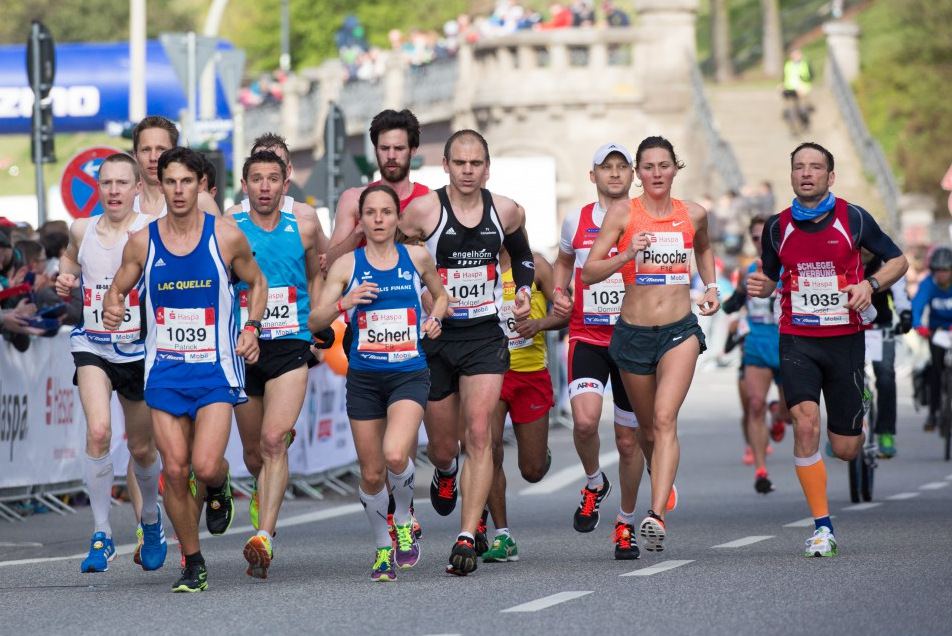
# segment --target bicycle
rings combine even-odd
[[[877,410],[876,403],[875,382],[872,381],[872,362],[882,358],[882,339],[894,337],[891,329],[872,329],[867,332],[867,361],[864,371],[864,384],[863,393],[864,415],[863,431],[865,436],[863,447],[856,457],[848,461],[848,469],[850,498],[853,503],[872,501],[873,496],[875,471],[878,465],[879,448],[875,438]],[[870,341],[875,342],[876,338],[880,338],[878,348]]]
[[[944,359],[944,367],[942,372],[940,386],[941,396],[938,426],[939,432],[944,442],[944,461],[949,461],[952,454],[952,332],[944,329],[937,329],[933,334],[931,340],[933,344],[945,350]]]

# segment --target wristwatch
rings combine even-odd
[[[262,326],[260,321],[252,320],[247,320],[244,325],[244,330],[250,327],[256,331],[256,337],[260,338]]]
[[[873,293],[879,292],[880,288],[880,284],[877,279],[873,276],[869,276],[864,279],[870,284]]]

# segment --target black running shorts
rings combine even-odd
[[[121,396],[131,401],[144,401],[144,360],[139,360],[126,363],[116,363],[108,361],[94,354],[87,352],[73,352],[72,356],[77,369],[82,366],[95,366],[103,370],[107,376],[114,390]],[[78,374],[74,372],[73,384],[78,387]]]
[[[498,374],[503,375],[509,370],[510,360],[507,337],[498,329],[498,333],[485,337],[469,340],[423,339],[421,343],[429,365],[431,381],[429,401],[437,401],[459,391],[459,376],[465,376],[487,374]]]
[[[384,419],[387,415],[387,410],[390,405],[401,400],[411,400],[425,409],[430,386],[430,370],[426,368],[416,371],[392,372],[380,372],[348,370],[346,382],[346,409],[349,418],[356,420],[373,420]]]
[[[245,392],[248,396],[260,397],[264,395],[265,383],[288,372],[307,365],[312,356],[309,342],[296,339],[259,340],[259,356],[257,362],[252,365],[246,365]]]
[[[621,370],[638,375],[653,375],[661,358],[670,350],[682,344],[693,336],[697,338],[702,354],[706,349],[706,342],[704,334],[699,325],[697,318],[692,312],[677,322],[658,326],[638,326],[632,325],[619,318],[615,326],[610,346],[609,352]]]

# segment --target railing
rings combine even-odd
[[[727,189],[739,192],[744,184],[744,178],[738,161],[730,144],[719,135],[704,89],[702,76],[699,68],[692,60],[691,67],[691,80],[696,118],[702,127],[710,155],[709,161],[712,168],[717,171]]]
[[[413,109],[440,103],[452,103],[455,93],[458,74],[458,64],[455,58],[434,61],[424,66],[412,66],[407,68],[404,75],[404,99],[409,108]]]
[[[261,135],[268,132],[276,132],[280,133],[282,129],[282,107],[280,103],[262,105],[246,110],[244,118],[244,137],[248,144]]]
[[[892,236],[899,236],[899,198],[900,192],[894,176],[880,145],[870,133],[856,101],[851,87],[845,78],[831,50],[827,59],[827,71],[831,89],[847,127],[854,146],[862,161],[865,169],[875,180],[876,185],[885,205],[889,230]]]
[[[366,128],[370,121],[382,108],[385,101],[384,78],[374,81],[354,81],[346,83],[341,89],[339,104],[344,113],[348,124],[359,123],[361,128]]]

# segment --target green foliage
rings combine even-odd
[[[946,92],[952,84],[952,42],[948,30],[952,20],[952,0],[881,0],[860,16],[862,73],[855,88],[871,132],[882,144],[893,167],[902,177],[904,190],[929,193],[941,197],[938,183],[948,166],[952,155],[948,148],[952,135],[952,104]]]

